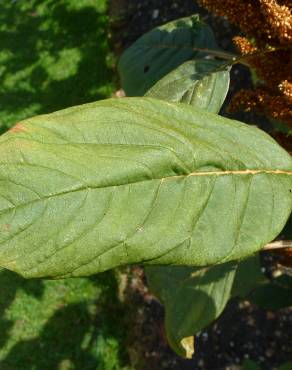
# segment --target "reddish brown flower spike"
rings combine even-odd
[[[231,111],[242,109],[248,111],[253,110],[280,120],[292,127],[292,54],[291,50],[292,32],[292,25],[291,0],[200,0],[200,3],[211,11],[220,16],[226,16],[230,22],[240,27],[253,42],[245,37],[237,36],[233,40],[240,53],[244,56],[247,64],[256,71],[259,81],[258,85],[255,90],[241,91],[235,96],[230,107]]]

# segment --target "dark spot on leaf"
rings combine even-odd
[[[144,73],[147,73],[149,71],[150,67],[151,66],[146,65],[145,67],[144,65]]]

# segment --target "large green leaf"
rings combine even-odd
[[[179,19],[158,27],[145,34],[140,38],[129,48],[125,51],[120,60],[118,68],[120,73],[122,86],[128,96],[143,96],[150,87],[151,87],[164,76],[184,62],[191,59],[201,59],[207,54],[197,49],[216,49],[217,47],[212,30],[205,24],[201,21],[197,15],[193,16]]]
[[[215,320],[223,311],[230,297],[232,287],[236,270],[236,264],[230,262],[224,264],[202,269],[193,267],[177,266],[164,267],[156,266],[147,267],[146,272],[148,281],[150,288],[165,306],[166,313],[165,322],[167,337],[172,348],[180,355],[184,357],[191,357],[194,350],[190,345],[185,345],[184,339],[192,336]]]
[[[166,264],[205,266],[242,258],[260,249],[278,235],[291,212],[292,159],[272,138],[258,129],[182,104],[176,104],[148,98],[126,98],[102,101],[30,119],[19,124],[0,138],[0,266],[14,270],[27,277],[51,277],[88,275],[129,263]]]
[[[174,102],[181,102],[192,105],[211,112],[218,113],[226,97],[229,86],[229,67],[222,69],[223,63],[218,61],[214,60],[197,59],[199,60],[186,62],[168,74],[156,83],[144,96],[147,96]]]

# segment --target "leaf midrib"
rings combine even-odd
[[[230,65],[234,58],[238,56],[236,54],[232,55],[223,51],[215,49],[204,48],[200,48],[186,45],[168,44],[151,44],[147,42],[146,42],[141,45],[137,45],[136,47],[151,49],[169,49],[186,50],[190,50],[196,52],[200,52],[213,55],[218,57],[222,57],[224,59],[231,60],[229,61],[231,62],[226,65]],[[197,57],[194,59],[203,59],[203,57]]]
[[[48,195],[43,195],[42,198],[35,199],[4,209],[0,213],[1,216],[6,212],[38,202],[65,195],[73,193],[91,190],[104,189],[112,187],[115,187],[131,185],[142,183],[150,181],[155,181],[160,180],[162,184],[165,180],[178,179],[187,179],[188,177],[199,176],[226,176],[230,175],[232,176],[237,175],[241,176],[248,175],[257,175],[261,174],[272,175],[285,175],[292,176],[292,171],[278,170],[253,170],[247,169],[245,170],[235,170],[217,171],[213,171],[193,172],[187,175],[179,175],[148,179],[146,180],[140,180],[126,183],[106,185],[102,186],[83,186],[70,190],[66,190],[61,192]],[[24,187],[26,187],[21,184],[16,184]]]

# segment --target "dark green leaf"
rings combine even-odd
[[[292,362],[288,362],[284,364],[279,367],[278,370],[292,370]]]
[[[251,360],[248,359],[244,361],[242,368],[242,370],[261,370],[261,369],[257,364],[257,363]]]
[[[156,83],[144,96],[147,96],[174,102],[181,102],[192,105],[211,112],[218,113],[225,99],[229,86],[229,68],[225,67],[225,69],[222,68],[222,63],[215,60],[198,59],[198,60],[186,62],[171,72]]]
[[[260,258],[258,254],[257,255],[251,256],[244,260],[239,262],[235,277],[234,284],[232,288],[232,296],[239,296],[240,298],[244,298],[254,289],[260,284],[266,281],[265,277],[261,270]]]
[[[291,215],[288,220],[284,228],[282,233],[284,236],[286,240],[292,240],[292,215]]]
[[[165,322],[166,331],[169,342],[173,349],[180,355],[184,357],[191,357],[191,349],[187,349],[182,342],[183,339],[190,337],[207,326],[221,314],[229,300],[236,269],[236,264],[232,263],[227,263],[212,267],[201,269],[193,267],[180,267],[152,266],[146,268],[147,278],[150,288],[162,302],[165,306],[166,313]]]
[[[130,48],[125,51],[120,60],[118,68],[120,73],[122,86],[128,96],[143,96],[150,87],[151,87],[164,76],[184,62],[191,59],[202,59],[207,53],[196,49],[216,49],[217,47],[212,30],[200,20],[197,14],[193,16],[176,20],[156,28],[145,34],[134,43]]]
[[[292,306],[292,277],[286,275],[282,275],[267,282],[259,286],[250,294],[249,299],[260,307],[267,310],[276,310],[287,307]]]
[[[257,129],[184,104],[176,104],[148,98],[126,98],[102,101],[30,119],[19,124],[0,138],[0,266],[14,270],[27,277],[51,277],[89,275],[129,263],[166,264],[205,266],[243,258],[256,252],[278,235],[291,212],[292,200],[292,158],[268,135]]]

